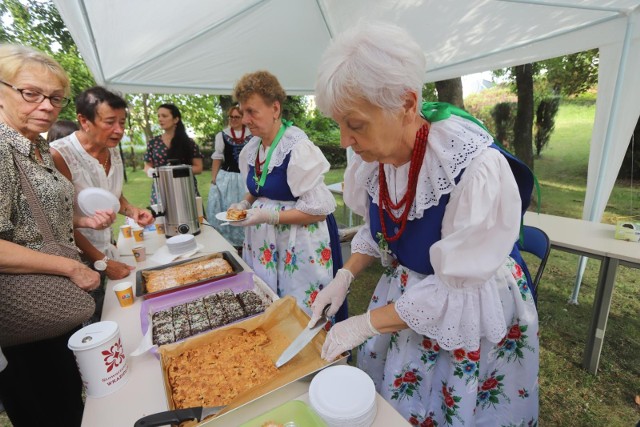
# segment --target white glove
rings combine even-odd
[[[311,307],[312,311],[312,316],[308,325],[309,329],[315,325],[322,315],[322,311],[326,305],[331,305],[327,312],[327,318],[335,315],[343,303],[348,293],[350,285],[354,278],[353,274],[347,269],[342,268],[337,271],[334,279],[318,293]]]
[[[229,209],[247,210],[251,208],[251,203],[245,199],[244,199],[240,201],[241,202],[230,204]]]
[[[235,226],[251,226],[265,223],[273,225],[278,224],[279,220],[279,212],[275,210],[271,209],[254,208],[247,210],[247,215],[245,220],[234,222],[230,222],[230,225]]]
[[[371,324],[370,317],[370,310],[364,314],[352,317],[334,325],[329,332],[322,349],[321,357],[328,361],[332,361],[344,352],[354,348],[361,344],[369,338],[380,334],[378,330]]]
[[[153,178],[153,174],[155,174],[156,170],[155,168],[149,168],[146,172],[148,177],[151,178]]]

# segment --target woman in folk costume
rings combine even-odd
[[[358,366],[371,376],[379,392],[413,425],[516,426],[536,425],[538,416],[538,319],[526,267],[516,247],[522,216],[528,205],[533,183],[532,173],[525,165],[499,147],[481,123],[465,112],[445,103],[420,103],[426,61],[421,49],[404,30],[390,24],[368,23],[341,34],[328,49],[321,62],[316,89],[316,101],[321,111],[333,117],[340,126],[342,147],[351,147],[356,152],[345,174],[345,202],[366,221],[352,241],[352,255],[343,268],[350,273],[336,277],[316,298],[312,308],[316,318],[326,303],[337,305],[346,297],[352,278],[378,257],[386,268],[372,296],[368,311],[333,326],[323,347],[323,357],[330,361],[344,351],[358,347]]]
[[[212,173],[211,184],[208,198],[207,215],[208,222],[216,228],[233,246],[241,247],[244,239],[244,232],[242,228],[220,227],[221,222],[215,218],[215,214],[227,210],[231,204],[241,199],[248,191],[238,165],[239,154],[252,137],[251,132],[247,126],[242,123],[242,113],[238,106],[233,106],[228,110],[229,125],[216,135],[212,157]]]
[[[335,199],[324,183],[324,175],[329,169],[329,164],[319,148],[312,143],[303,131],[282,119],[282,108],[286,95],[276,77],[267,71],[258,71],[243,76],[235,86],[234,95],[243,113],[243,124],[247,125],[254,136],[240,154],[239,161],[240,172],[245,178],[248,192],[243,200],[230,207],[247,209],[247,219],[230,225],[246,227],[243,248],[243,259],[279,296],[292,295],[297,299],[298,305],[308,313],[318,291],[330,282],[342,262],[337,226],[332,213],[336,206]],[[336,319],[346,318],[346,302]]]

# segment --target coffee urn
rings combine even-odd
[[[200,231],[200,225],[198,219],[195,195],[195,190],[192,169],[191,165],[169,165],[156,168],[156,172],[154,178],[156,185],[156,192],[158,196],[158,208],[157,216],[164,215],[165,219],[165,233],[168,238],[180,234],[188,234],[197,235]]]

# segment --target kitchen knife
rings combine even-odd
[[[323,310],[322,315],[316,324],[316,325],[311,328],[305,328],[284,351],[276,362],[276,367],[278,368],[282,366],[290,360],[304,348],[324,327],[328,319],[325,314],[331,305],[327,305]]]
[[[185,421],[192,420],[200,421],[208,416],[216,414],[224,408],[224,406],[217,406],[215,407],[195,407],[183,409],[172,410],[149,415],[141,418],[135,422],[134,427],[151,427],[178,424]]]

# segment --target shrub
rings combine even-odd
[[[555,127],[555,118],[558,112],[560,99],[556,97],[541,99],[536,110],[534,145],[535,143],[536,156],[539,157],[542,150],[547,144]]]

